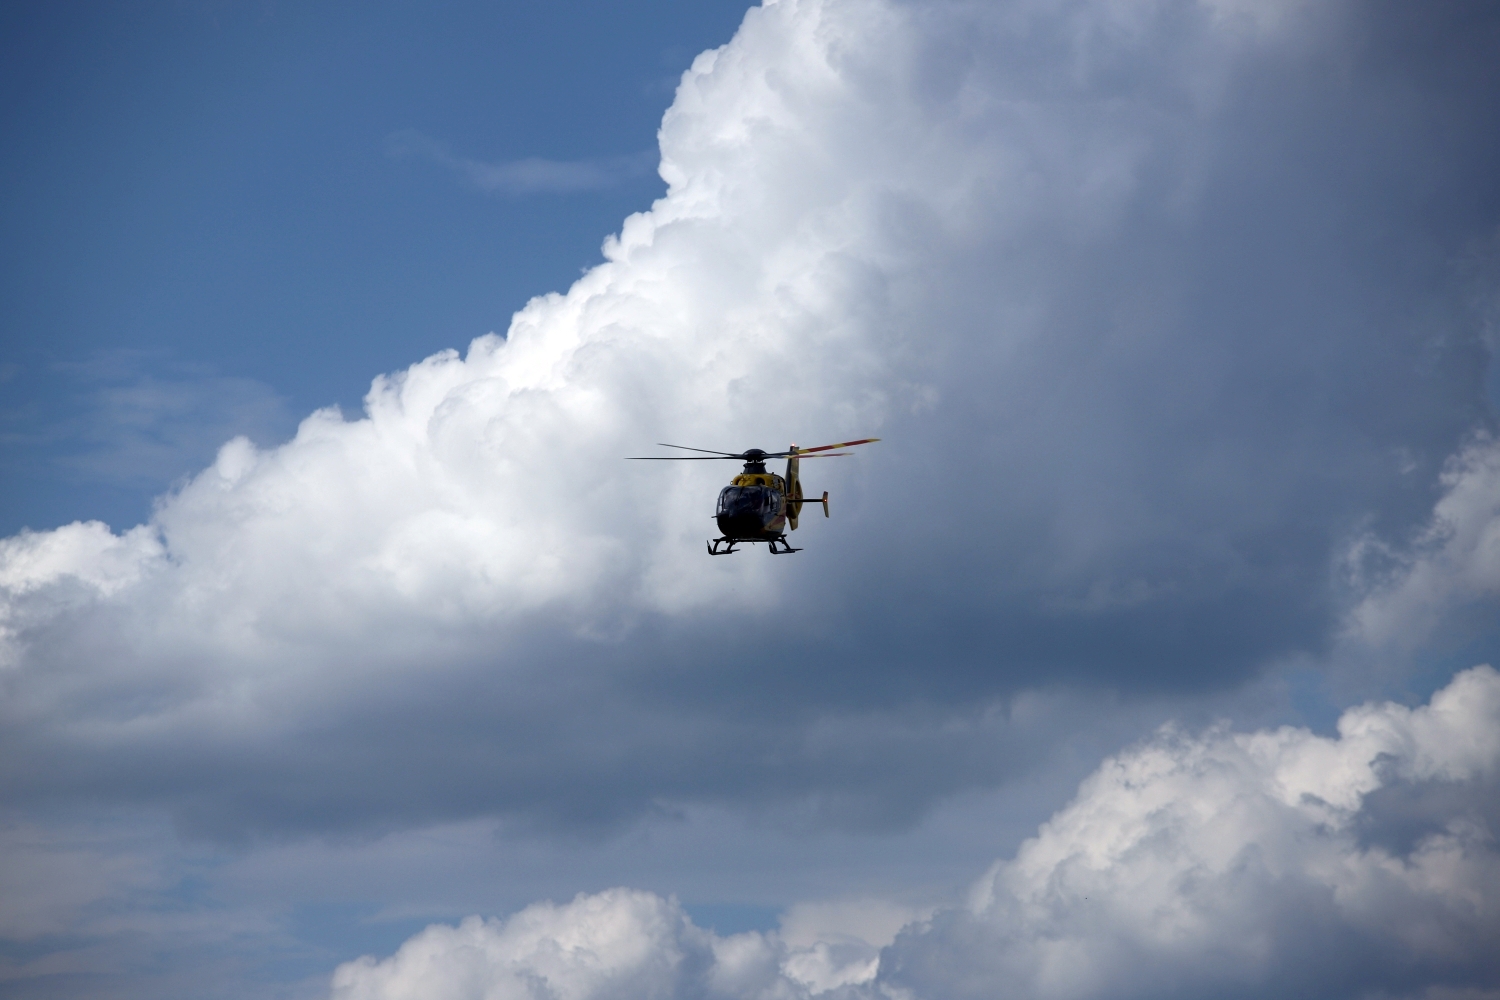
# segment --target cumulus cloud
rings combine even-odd
[[[693,926],[676,903],[648,893],[621,889],[575,899],[570,905],[536,904],[504,921],[471,918],[456,927],[434,926],[406,943],[393,958],[380,962],[368,958],[342,966],[334,975],[332,996],[341,1000],[371,1000],[412,996],[451,998],[482,996],[513,997],[554,997],[558,1000],[590,1000],[624,996],[655,997],[771,997],[793,995],[777,988],[780,978],[772,950],[758,934],[724,939]]]
[[[1500,674],[1484,666],[1460,674],[1425,706],[1367,705],[1344,713],[1335,739],[1292,727],[1246,734],[1218,730],[1197,737],[1171,731],[1109,760],[1083,784],[1075,801],[1051,819],[1014,859],[998,863],[975,887],[969,905],[907,930],[882,959],[881,982],[916,996],[994,996],[997,983],[1009,984],[1007,995],[1034,997],[1321,996],[1418,995],[1427,987],[1500,989],[1500,967],[1487,943],[1500,936],[1500,853],[1496,849],[1500,758]]]
[[[853,997],[848,989],[874,979],[880,945],[891,940],[907,912],[880,901],[804,905],[787,914],[780,932],[721,936],[695,926],[676,901],[638,890],[615,889],[592,895],[580,894],[569,904],[538,903],[504,920],[470,917],[456,926],[434,925],[409,940],[388,960],[367,956],[338,968],[332,979],[333,1000],[386,1000],[414,996],[445,1000],[473,997],[554,998],[558,1000],[604,1000],[611,997],[718,998],[725,1000],[787,1000],[837,992]]]
[[[625,889],[576,898],[570,905],[537,904],[510,918],[430,927],[385,961],[368,957],[340,967],[332,980],[335,1000],[485,997],[833,997],[908,1000],[939,997],[1094,998],[1237,996],[1493,996],[1500,987],[1500,964],[1491,945],[1500,935],[1500,673],[1480,667],[1464,672],[1421,707],[1371,703],[1345,712],[1333,737],[1291,727],[1238,734],[1223,726],[1195,736],[1172,728],[1106,761],[1014,857],[997,863],[973,887],[968,903],[910,923],[873,963],[848,962],[830,976],[830,948],[875,951],[858,935],[808,932],[791,913],[781,932],[721,938],[693,926],[673,901]],[[877,909],[862,922],[878,942],[883,914]]]
[[[1471,442],[1449,461],[1440,480],[1444,493],[1435,506],[1432,518],[1404,542],[1387,540],[1371,533],[1360,538],[1348,553],[1347,563],[1351,584],[1363,596],[1350,615],[1350,631],[1360,639],[1380,646],[1418,646],[1437,628],[1481,604],[1487,616],[1500,589],[1500,444],[1487,434]]]
[[[359,419],[318,411],[278,448],[237,439],[133,531],[77,524],[7,542],[0,786],[14,803],[73,796],[166,805],[190,828],[229,837],[289,829],[375,828],[498,813],[593,828],[688,801],[823,803],[827,822],[874,828],[912,822],[936,797],[995,781],[1042,753],[1043,735],[1012,726],[1007,699],[1035,685],[1083,682],[1139,692],[1230,687],[1275,656],[1321,649],[1343,620],[1329,565],[1355,525],[1403,531],[1431,514],[1427,484],[1486,411],[1482,334],[1453,285],[1451,255],[1496,220],[1493,60],[1475,42],[1476,7],[1416,15],[1354,4],[1284,5],[1265,18],[1226,2],[904,4],[873,0],[789,0],[753,9],[731,43],[694,61],[659,132],[666,195],[605,243],[606,260],[564,293],[534,298],[507,330],[375,380]],[[619,460],[660,439],[729,449],[870,434],[887,440],[811,485],[831,488],[839,519],[807,526],[808,550],[792,560],[702,555],[717,475],[699,465],[653,467]]]

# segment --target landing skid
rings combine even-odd
[[[766,543],[771,554],[787,554],[801,551],[802,549],[791,547],[785,536],[781,535],[774,538],[764,539],[730,539],[726,537],[721,537],[707,542],[708,553],[712,556],[725,555],[734,553],[736,545]]]

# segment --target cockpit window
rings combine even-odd
[[[719,496],[718,509],[717,513],[721,516],[731,516],[745,509],[742,499],[745,488],[730,486],[723,489]]]
[[[748,486],[744,487],[730,486],[724,488],[719,495],[718,516],[772,513],[777,507],[779,496],[775,490],[768,487],[758,486]]]

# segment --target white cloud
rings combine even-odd
[[[332,977],[332,1000],[397,1000],[408,997],[454,1000],[470,997],[587,1000],[621,997],[742,1000],[795,1000],[872,981],[880,949],[909,917],[910,912],[877,900],[801,905],[786,913],[780,933],[746,933],[723,937],[695,926],[676,901],[638,890],[614,889],[591,895],[580,894],[569,904],[537,903],[504,920],[469,917],[456,926],[433,925],[403,944],[389,959],[368,956],[341,966]]]
[[[0,541],[0,588],[7,598],[0,606],[0,668],[19,665],[24,631],[47,622],[70,609],[86,608],[138,582],[164,558],[159,536],[148,526],[138,526],[117,536],[102,522],[74,523],[49,532],[26,532]]]
[[[969,905],[908,930],[883,957],[881,981],[901,996],[996,996],[1062,998],[1112,997],[1417,994],[1425,987],[1498,987],[1500,968],[1487,944],[1500,936],[1500,853],[1496,850],[1497,778],[1500,774],[1500,675],[1487,666],[1463,672],[1421,708],[1378,703],[1349,710],[1340,718],[1337,737],[1322,737],[1297,727],[1243,734],[1218,729],[1196,737],[1170,730],[1109,760],[1083,784],[1075,801],[1047,822],[1013,859],[998,863],[975,887]],[[1396,814],[1379,794],[1408,795],[1414,790],[1454,790]],[[1389,842],[1401,824],[1413,827],[1403,844]]]
[[[799,903],[787,908],[780,920],[776,937],[787,949],[781,960],[783,973],[815,993],[867,982],[874,978],[878,969],[879,953],[915,915],[909,907],[899,906],[885,900],[867,899]]]
[[[1344,712],[1334,738],[1291,727],[1240,734],[1221,728],[1195,736],[1170,728],[1105,762],[1012,859],[997,862],[973,888],[968,904],[908,924],[891,946],[878,950],[910,913],[882,903],[805,904],[787,911],[779,933],[719,938],[692,925],[673,901],[621,888],[559,906],[539,903],[504,921],[469,918],[457,927],[434,925],[383,961],[368,957],[341,967],[333,978],[335,1000],[555,996],[564,1000],[619,996],[763,998],[803,996],[845,987],[882,1000],[943,997],[1089,998],[1302,995],[1337,997],[1464,994],[1500,988],[1500,966],[1489,946],[1500,934],[1500,857],[1492,824],[1500,815],[1500,673],[1482,666],[1458,675],[1426,705],[1368,704]],[[1396,811],[1390,793],[1458,791]],[[1420,820],[1414,836],[1395,828]]]
[[[435,925],[406,943],[393,957],[382,962],[369,958],[341,966],[334,976],[332,995],[337,1000],[397,1000],[409,997],[454,1000],[462,998],[596,1000],[619,997],[682,998],[734,997],[761,1000],[787,1000],[805,993],[779,974],[772,946],[757,934],[721,938],[693,926],[676,903],[645,892],[617,889],[590,896],[581,895],[568,905],[536,904],[504,921],[469,918],[456,927]]]
[[[121,535],[114,535],[106,524],[93,522],[71,524],[50,532],[26,532],[0,541],[0,586],[14,596],[19,597],[66,579],[76,580],[106,596],[140,579],[162,555],[161,545],[149,527],[139,526]]]
[[[1345,559],[1352,586],[1364,596],[1351,613],[1349,626],[1353,636],[1378,645],[1416,646],[1422,643],[1445,618],[1483,601],[1490,607],[1500,591],[1500,442],[1482,434],[1449,461],[1440,479],[1444,493],[1436,504],[1430,521],[1406,544],[1384,540],[1372,533],[1359,538]]]

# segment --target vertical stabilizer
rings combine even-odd
[[[803,493],[799,475],[799,459],[796,455],[797,446],[793,443],[789,449],[792,453],[788,458],[785,478],[787,486],[787,505],[786,510],[788,523],[790,530],[796,530],[802,506]]]

